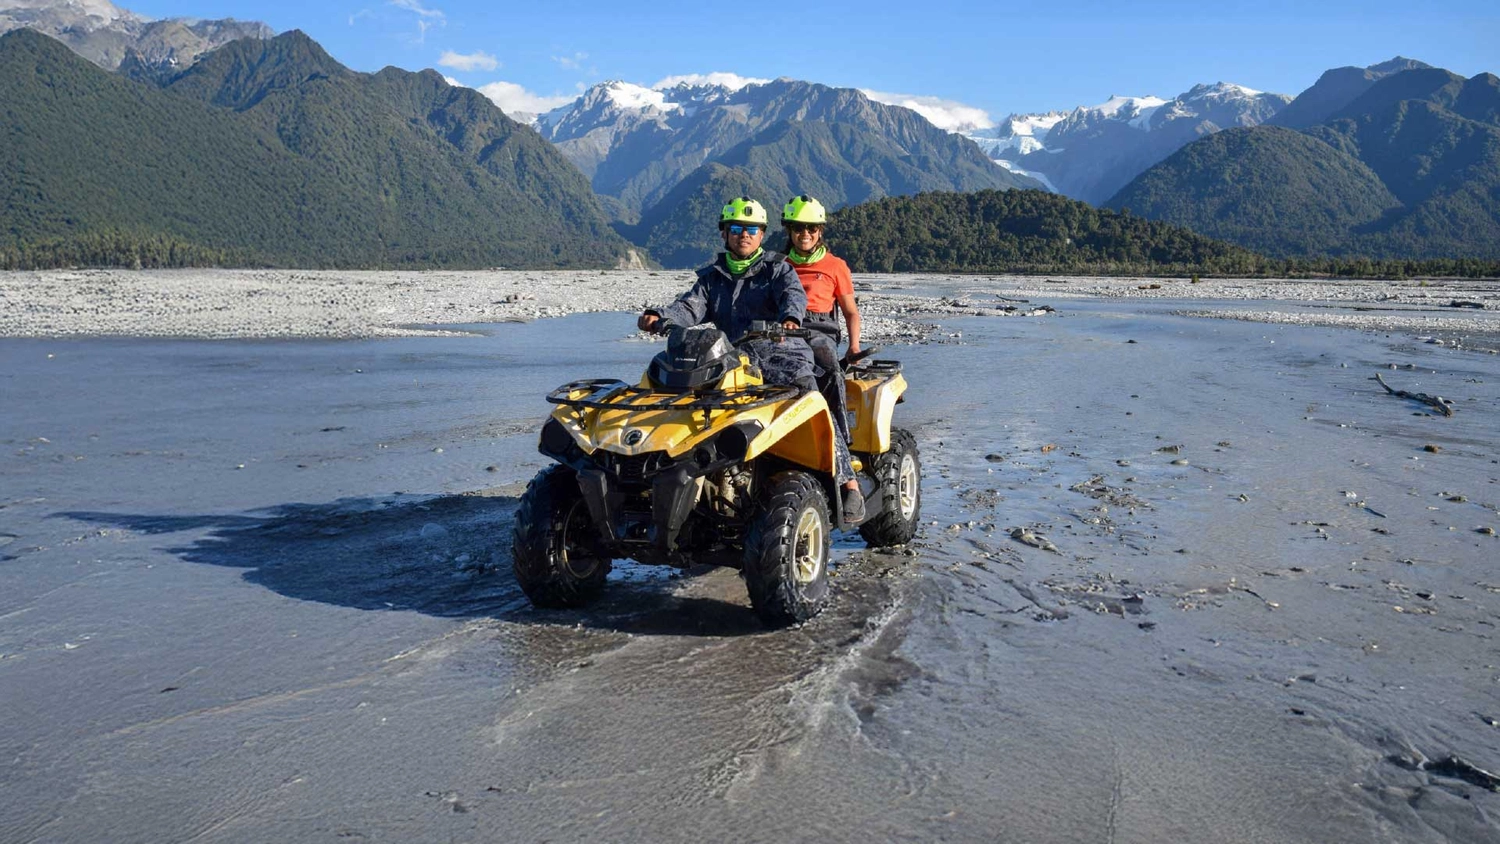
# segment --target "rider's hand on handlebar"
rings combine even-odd
[[[638,329],[644,331],[652,333],[656,333],[661,320],[659,316],[652,314],[642,314],[637,320]]]
[[[800,325],[794,320],[790,319],[785,319],[781,324],[783,328],[789,331],[799,329]]]

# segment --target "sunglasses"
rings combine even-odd
[[[816,224],[808,224],[792,223],[787,226],[788,230],[793,233],[817,233],[822,227]]]
[[[726,227],[729,233],[736,236],[744,234],[744,235],[755,236],[761,232],[762,227],[758,225],[748,225],[732,224]]]

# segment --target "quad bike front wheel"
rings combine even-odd
[[[808,620],[821,610],[829,594],[827,565],[829,558],[832,533],[826,496],[815,477],[801,471],[784,471],[772,477],[764,503],[750,525],[746,541],[743,572],[752,606],[765,625],[777,627]]]
[[[516,578],[523,591],[535,606],[545,608],[569,608],[586,604],[601,592],[611,565],[610,559],[596,551],[596,532],[572,469],[558,464],[545,469],[532,479],[520,501],[513,534],[513,566]]]
[[[921,470],[919,452],[914,436],[906,429],[892,428],[890,450],[873,458],[872,473],[878,484],[878,493],[881,506],[879,512],[859,526],[860,534],[871,548],[905,544],[915,536],[920,516],[921,495],[920,490]]]

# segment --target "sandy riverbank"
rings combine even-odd
[[[127,336],[217,338],[327,338],[427,336],[449,333],[436,326],[527,320],[598,311],[631,311],[668,301],[692,282],[688,271],[430,272],[254,271],[145,271],[92,270],[0,273],[0,337]],[[921,275],[856,275],[871,340],[921,339],[933,329],[921,318],[1030,311],[1024,304],[1081,297],[1254,301],[1255,310],[1214,310],[1215,317],[1429,334],[1500,336],[1500,283],[1467,281],[1304,281],[1221,279],[1201,281],[1119,278]],[[1206,312],[1187,310],[1183,315],[1208,316]]]
[[[293,340],[207,342],[132,338],[0,339],[0,702],[2,841],[529,841],[675,844],[708,840],[933,841],[1489,844],[1500,834],[1500,671],[1497,667],[1500,357],[1365,331],[1181,317],[1175,310],[1358,313],[1353,305],[1012,295],[987,281],[881,277],[867,307],[944,309],[930,343],[892,349],[912,387],[895,417],[920,443],[922,532],[907,548],[868,550],[854,534],[837,540],[829,609],[799,629],[764,632],[733,569],[688,574],[619,562],[603,600],[581,611],[532,610],[508,567],[520,486],[547,462],[535,447],[548,389],[577,377],[635,377],[649,355],[620,312],[532,320],[469,335],[344,342]],[[1054,302],[1057,315],[1010,320],[957,315],[995,310],[998,295]],[[1450,398],[1453,417],[1381,390],[1375,372],[1397,388]]]

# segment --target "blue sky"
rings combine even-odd
[[[1098,103],[1115,94],[1171,97],[1199,82],[1225,81],[1295,96],[1329,67],[1370,64],[1403,54],[1467,75],[1500,71],[1500,2],[1472,0],[1445,2],[1310,0],[1110,2],[948,2],[944,0],[733,4],[655,0],[644,2],[483,2],[469,0],[117,0],[117,4],[148,16],[232,17],[265,21],[277,30],[302,29],[348,66],[368,72],[390,64],[414,70],[431,66],[472,87],[504,83],[488,89],[517,103],[563,98],[594,82],[616,78],[648,85],[670,76],[724,72],[759,78],[790,76],[830,84],[931,97],[975,107],[995,117]]]

